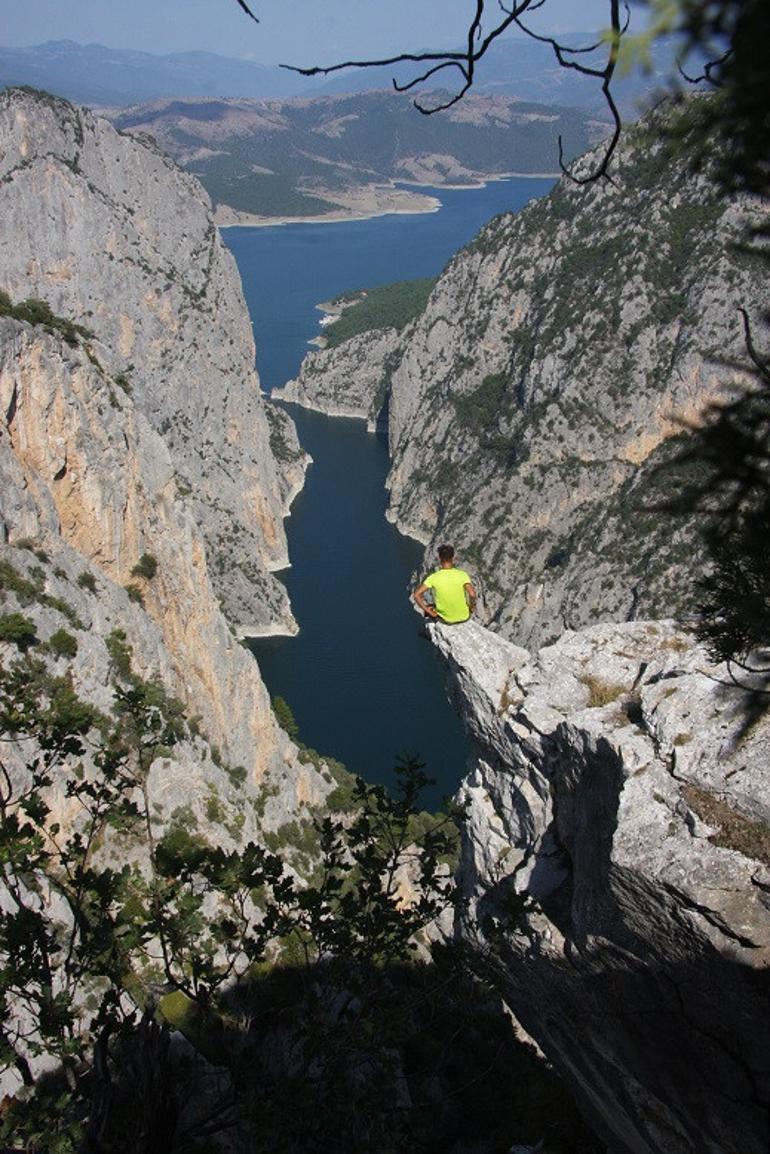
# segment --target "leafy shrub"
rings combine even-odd
[[[128,376],[124,373],[119,373],[113,378],[116,385],[118,385],[123,391],[125,393],[130,396],[132,393],[132,386]]]
[[[77,580],[78,586],[93,594],[96,593],[97,586],[95,577],[89,571],[83,571],[79,576]]]
[[[336,783],[335,787],[326,798],[326,805],[331,812],[344,813],[352,812],[359,804],[361,780],[358,776],[348,771],[342,763],[331,757],[323,761]]]
[[[152,1086],[157,1079],[173,1109],[199,1092],[211,1109],[203,1116],[216,1144],[237,1113],[250,1149],[273,1149],[277,1124],[294,1149],[452,1149],[459,1141],[453,1110],[436,1140],[434,1109],[436,1078],[445,1095],[460,1102],[471,1079],[475,1089],[462,1110],[463,1134],[469,1112],[482,1128],[493,1118],[490,1148],[545,1132],[541,1115],[528,1115],[523,1131],[519,1117],[534,1096],[546,1117],[564,1118],[573,1154],[595,1149],[575,1142],[576,1119],[532,1075],[532,1051],[519,1046],[496,999],[479,986],[475,1000],[463,961],[454,973],[448,953],[436,957],[436,967],[413,962],[415,937],[453,900],[452,883],[437,876],[436,863],[450,847],[440,828],[428,828],[416,854],[411,838],[425,824],[414,803],[423,779],[414,765],[405,767],[398,798],[391,800],[383,787],[363,787],[361,813],[342,822],[293,823],[276,832],[278,841],[297,836],[302,853],[319,854],[318,876],[300,888],[278,859],[254,842],[231,854],[205,841],[189,807],[177,810],[149,854],[152,869],[101,867],[92,852],[104,829],[148,831],[154,817],[142,787],[158,741],[165,742],[174,724],[157,687],[131,676],[128,689],[117,684],[114,718],[98,720],[94,710],[78,700],[70,685],[24,659],[8,672],[0,665],[0,736],[33,737],[40,754],[29,765],[34,793],[13,796],[0,811],[0,833],[8,850],[8,877],[18,890],[31,872],[52,886],[71,918],[53,920],[38,904],[0,909],[0,924],[7,953],[0,974],[0,1009],[10,1015],[19,1003],[37,1031],[32,1042],[17,1032],[0,1056],[3,1071],[40,1052],[53,1064],[84,1076],[31,1079],[25,1094],[8,1099],[0,1118],[0,1144],[67,1153],[81,1148],[91,1114],[103,1128],[105,1149],[124,1150],[127,1118],[151,1138],[146,1148],[168,1149],[167,1120]],[[231,1071],[234,1102],[210,1093],[210,1074],[188,1060],[180,1067],[164,1021],[153,1014],[153,994],[160,982],[167,993],[161,1008],[205,1058]],[[76,834],[60,829],[52,841],[45,791],[54,769],[83,812]],[[288,1074],[275,1069],[275,1045],[261,1045],[271,1022],[301,1058]],[[394,1086],[403,1068],[418,1091],[419,1108],[394,1118]],[[93,1053],[101,1054],[110,1089],[103,1114],[93,1100]],[[399,867],[409,860],[421,901],[404,905],[398,880]],[[99,773],[84,775],[76,768],[89,736]],[[502,1130],[494,1106],[509,1093],[519,1094]],[[67,991],[52,1004],[50,974],[55,966]],[[299,969],[271,964],[278,950]],[[125,635],[112,635],[112,647],[125,653]],[[272,1065],[269,1075],[259,1056],[265,1051]]]
[[[126,633],[122,630],[114,630],[107,636],[105,644],[113,666],[117,674],[124,679],[128,679],[131,675],[131,649],[126,640]]]
[[[232,785],[236,788],[242,787],[246,781],[248,775],[245,767],[241,766],[233,766],[225,764],[222,768],[227,775]],[[192,732],[192,724],[190,721],[188,726]]]
[[[279,726],[283,729],[292,740],[296,739],[298,735],[299,729],[290,706],[282,696],[274,696],[272,700],[272,708]]]
[[[36,542],[31,538],[24,537],[17,540],[13,545],[17,548],[27,550],[35,554],[39,561],[46,563],[51,559],[45,550],[37,546]]]
[[[39,596],[40,603],[54,609],[58,612],[65,616],[73,627],[79,629],[83,629],[84,625],[74,608],[67,602],[63,599],[52,595],[43,594]]]
[[[144,606],[144,597],[141,589],[134,583],[129,583],[124,586],[124,589],[131,601],[143,606]]]
[[[19,613],[13,613],[0,617],[0,641],[15,643],[20,650],[24,651],[37,642],[35,622]]]
[[[76,656],[78,649],[78,641],[69,633],[63,629],[58,629],[52,635],[49,640],[48,645],[50,652],[57,657],[67,657],[71,658]]]
[[[148,580],[154,578],[158,570],[158,563],[156,557],[145,552],[140,558],[138,562],[131,570],[131,575],[137,577],[142,577]]]
[[[506,390],[507,378],[503,372],[486,376],[478,388],[469,394],[453,398],[459,421],[473,432],[479,433],[488,429],[496,424],[500,408]]]
[[[23,606],[32,603],[39,599],[41,592],[41,586],[39,582],[35,583],[22,575],[11,563],[5,560],[0,560],[0,590],[12,592],[18,599]]]
[[[94,334],[84,327],[68,319],[55,315],[47,302],[36,298],[29,298],[14,305],[8,293],[0,290],[0,316],[8,316],[35,326],[43,327],[47,332],[60,334],[69,345],[76,346],[81,338],[90,339]]]

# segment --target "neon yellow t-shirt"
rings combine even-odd
[[[464,570],[453,567],[445,569],[439,569],[426,578],[424,584],[434,591],[436,611],[443,620],[450,623],[457,623],[467,620],[470,615],[464,586],[472,583],[469,575]]]

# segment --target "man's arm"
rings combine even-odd
[[[467,601],[471,615],[475,612],[477,597],[477,593],[473,585],[469,582],[464,585],[464,588]]]
[[[429,586],[423,582],[418,588],[414,590],[412,597],[420,609],[426,614],[432,618],[438,618],[438,614],[434,606],[424,601],[423,594],[428,590]]]

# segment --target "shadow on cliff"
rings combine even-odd
[[[566,732],[558,729],[543,741],[551,774],[554,817],[527,864],[529,875],[525,893],[515,893],[513,874],[488,891],[477,907],[479,971],[497,990],[568,1081],[583,1110],[612,1149],[642,1154],[764,1154],[770,1146],[770,1095],[767,1078],[767,1023],[770,1019],[770,973],[751,962],[758,943],[725,924],[713,911],[700,906],[677,885],[677,875],[655,885],[641,873],[613,862],[611,854],[624,775],[617,752],[602,738],[567,757]],[[738,908],[733,923],[742,924]]]
[[[189,1004],[176,1003],[169,1015],[185,1040],[153,1025],[152,1047],[138,1034],[119,1054],[110,1105],[111,1117],[100,1142],[87,1147],[89,1153],[164,1154],[220,1149],[212,1140],[225,1137],[228,1150],[257,1154],[507,1154],[514,1142],[532,1146],[544,1139],[543,1154],[599,1154],[604,1148],[584,1124],[569,1093],[532,1046],[520,1041],[496,993],[471,977],[465,956],[456,949],[442,949],[434,962],[395,967],[354,968],[344,963],[283,965],[232,988],[218,1014],[204,1017]]]

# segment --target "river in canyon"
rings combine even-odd
[[[270,692],[289,702],[304,743],[339,760],[369,782],[393,785],[392,767],[400,756],[420,756],[435,784],[422,800],[433,809],[458,787],[468,752],[468,740],[446,696],[444,671],[430,644],[421,635],[421,621],[408,600],[411,581],[422,564],[422,546],[403,536],[385,520],[388,449],[383,436],[366,432],[364,421],[328,417],[288,404],[302,444],[313,458],[302,493],[295,500],[287,525],[291,567],[279,575],[286,584],[300,629],[299,635],[248,640]],[[254,329],[258,369],[266,393],[296,375],[310,339],[318,334],[321,314],[314,306],[348,290],[437,274],[494,214],[518,209],[553,186],[551,179],[517,178],[470,190],[425,190],[443,201],[438,212],[329,224],[299,223],[274,227],[227,229],[222,233],[238,263]],[[462,542],[454,542],[462,564]]]

